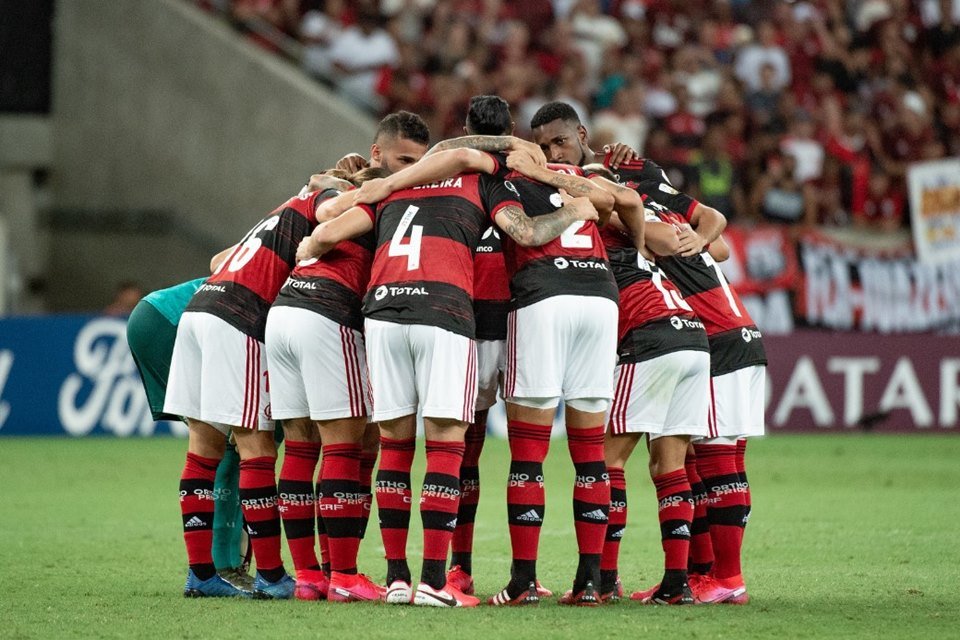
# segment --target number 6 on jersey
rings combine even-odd
[[[423,225],[410,225],[413,219],[419,210],[418,206],[410,205],[405,211],[391,240],[388,250],[388,256],[393,257],[407,256],[407,271],[419,269],[421,245],[423,230]],[[409,227],[411,231],[408,243],[402,242]]]

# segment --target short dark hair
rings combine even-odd
[[[429,144],[430,134],[426,122],[418,115],[408,111],[401,110],[388,115],[381,120],[378,126],[374,141],[380,140],[382,136],[389,136],[406,139],[425,145]]]
[[[513,123],[510,113],[509,103],[501,97],[494,95],[480,95],[471,97],[465,123],[468,133],[476,135],[510,135]]]
[[[580,125],[581,123],[579,116],[573,107],[567,103],[555,101],[556,102],[550,102],[540,107],[531,120],[530,125],[531,130],[539,127],[558,119],[564,120],[573,124]]]

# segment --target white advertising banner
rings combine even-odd
[[[912,230],[917,256],[920,261],[928,263],[942,263],[960,258],[960,157],[914,164],[908,168],[908,188],[910,200]]]

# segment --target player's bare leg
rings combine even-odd
[[[275,474],[277,453],[273,431],[248,429],[234,426],[233,433],[241,459],[240,468],[240,496],[257,570],[255,581],[255,595],[259,597],[284,599],[293,596],[295,583],[286,573],[281,558],[280,521]]]

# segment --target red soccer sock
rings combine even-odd
[[[742,438],[737,440],[736,449],[736,469],[741,482],[745,488],[745,511],[743,523],[744,529],[748,523],[752,508],[752,503],[750,487],[745,470],[745,453],[747,445],[747,438]]]
[[[330,564],[331,572],[353,574],[357,572],[357,555],[359,547],[359,533],[363,507],[359,489],[360,444],[341,443],[322,446],[324,461],[321,476],[318,505],[328,537]]]
[[[459,565],[467,574],[472,574],[472,554],[474,525],[480,496],[479,473],[479,460],[485,440],[486,423],[470,423],[466,434],[463,461],[460,471],[460,505],[457,517],[457,524],[451,543],[452,556],[451,565]]]
[[[258,572],[272,582],[279,578],[283,571],[281,555],[280,520],[277,502],[277,491],[275,481],[275,457],[264,456],[240,461],[240,471],[239,491],[243,513]]]
[[[609,517],[606,531],[601,560],[601,572],[617,572],[620,544],[625,531],[627,519],[627,495],[624,468],[606,467],[610,478],[610,500]]]
[[[743,521],[745,510],[745,489],[741,483],[736,470],[736,445],[696,445],[697,464],[700,475],[706,488],[710,503],[707,512],[710,529],[710,536],[716,560],[711,571],[716,578],[724,579],[741,575],[741,549],[743,534]]]
[[[316,499],[313,482],[314,473],[320,454],[320,443],[293,441],[286,439],[284,443],[284,460],[280,471],[277,488],[279,509],[294,567],[297,572],[305,570],[320,570],[315,551],[316,544],[314,532],[316,509]]]
[[[694,509],[692,494],[685,470],[683,468],[660,475],[653,478],[658,500],[658,517],[660,525],[662,546],[664,553],[666,571],[675,570],[686,572],[691,534],[691,528]]]
[[[508,432],[511,460],[507,492],[509,533],[511,540],[513,560],[535,562],[537,558],[540,533],[545,512],[545,496],[543,470],[543,464],[549,449],[552,425],[538,425],[516,421],[508,421]],[[532,575],[517,578],[517,583],[536,578]],[[522,567],[529,568],[525,562]]]
[[[695,454],[688,452],[685,461],[685,469],[694,499],[694,513],[691,530],[691,538],[688,562],[688,569],[689,573],[705,574],[709,572],[714,562],[714,553],[711,540],[707,512],[708,497],[702,481],[698,473]]]
[[[179,497],[185,543],[189,566],[201,580],[209,579],[216,573],[212,556],[212,534],[214,511],[214,483],[219,459],[207,458],[191,453],[187,453],[179,487]]]
[[[359,480],[359,487],[361,495],[362,505],[362,511],[359,536],[362,541],[365,535],[371,513],[373,500],[372,489],[372,477],[377,458],[377,452],[370,453],[362,451],[360,457]]]
[[[611,493],[609,480],[604,459],[604,442],[605,426],[568,430],[568,446],[576,475],[573,493],[573,501],[575,528],[580,555],[598,555],[602,554],[607,527]]]
[[[435,588],[442,588],[446,582],[445,571],[447,557],[453,532],[456,526],[460,500],[460,484],[459,475],[465,447],[464,442],[450,442],[426,440],[426,470],[420,500],[420,510],[423,527],[424,540],[423,555],[424,562],[422,580]]]
[[[415,442],[413,438],[398,440],[381,437],[381,452],[376,484],[376,496],[382,539],[388,564],[387,584],[398,578],[410,582],[409,571],[406,567],[406,546],[408,534],[412,496],[411,489],[410,471],[415,451]]]

